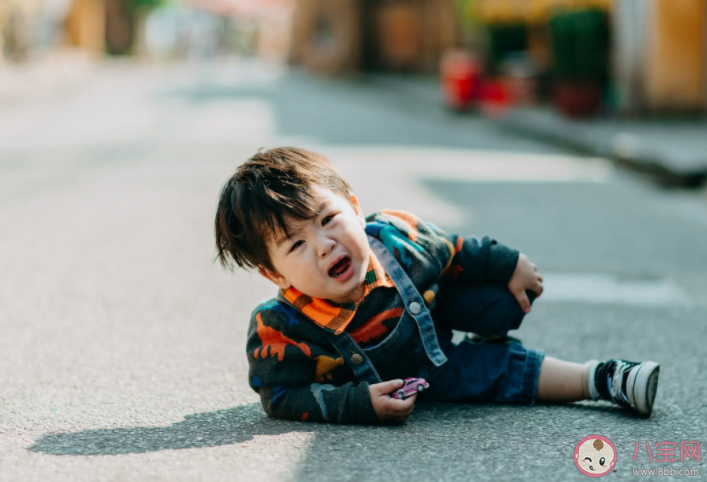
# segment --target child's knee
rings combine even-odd
[[[495,334],[502,335],[513,329],[518,329],[525,315],[516,297],[508,290],[504,290],[504,293],[500,296],[496,305],[494,315],[504,322],[498,324],[503,331]],[[525,291],[531,304],[535,301],[535,294],[530,291]]]

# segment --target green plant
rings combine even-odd
[[[549,26],[554,56],[554,73],[556,78],[560,80],[585,80],[605,82],[608,72],[608,54],[609,38],[608,21],[606,13],[597,9],[588,9],[584,10],[574,11],[559,10],[550,19]]]
[[[161,6],[166,4],[168,0],[128,0],[128,4],[131,10],[131,11],[135,12],[144,9],[149,9]]]

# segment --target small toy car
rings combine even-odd
[[[421,378],[416,378],[414,377],[405,379],[404,386],[392,392],[390,395],[392,398],[396,398],[401,400],[407,398],[413,394],[417,392],[421,392],[425,389],[429,388],[429,384],[425,380]]]

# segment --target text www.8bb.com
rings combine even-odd
[[[678,469],[666,467],[665,468],[661,467],[656,469],[632,469],[632,474],[635,476],[667,476],[678,477],[682,476],[693,477],[698,477],[700,474],[699,469]]]

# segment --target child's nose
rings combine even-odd
[[[319,238],[318,243],[319,256],[324,257],[331,253],[336,245],[336,241],[328,237],[323,236]]]

